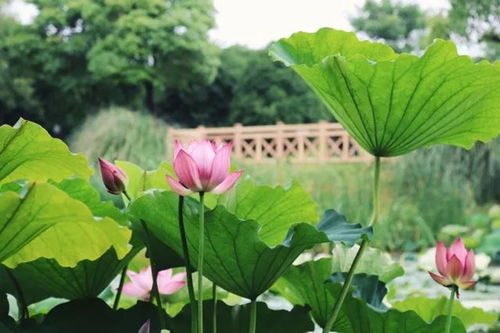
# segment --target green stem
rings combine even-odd
[[[184,222],[183,214],[184,200],[184,196],[179,196],[178,207],[178,220],[184,259],[185,261],[186,272],[188,292],[189,297],[190,301],[191,313],[191,332],[196,332],[197,327],[196,310],[197,312],[195,294],[193,280],[192,276],[193,272],[192,265],[191,267],[188,248],[187,239]]]
[[[213,319],[212,321],[213,327],[212,332],[215,333],[217,332],[217,285],[214,283],[213,282],[212,291],[213,310],[212,315],[213,315]]]
[[[29,314],[28,305],[21,287],[18,281],[12,271],[5,267],[7,274],[11,280],[13,284],[16,291],[16,298],[18,302],[19,312],[19,317],[24,320],[29,318]]]
[[[125,266],[122,270],[119,284],[113,305],[113,310],[117,310],[119,305],[120,300],[124,284],[127,270],[128,269],[128,265],[125,265]]]
[[[122,270],[119,284],[113,305],[113,310],[119,309],[118,308],[125,280],[126,274],[129,265],[125,265],[125,266]],[[126,198],[127,198],[128,202],[127,204],[123,202],[128,206],[132,200],[131,199],[131,198],[126,191],[124,189],[123,193]]]
[[[164,313],[162,306],[161,298],[158,287],[157,282],[158,271],[155,263],[153,259],[153,255],[151,245],[151,240],[150,236],[149,231],[144,221],[144,220],[140,219],[145,232],[146,236],[147,243],[147,247],[149,250],[149,256],[152,274],[153,284],[152,289],[152,293],[156,299],[159,318],[160,324],[161,329],[165,328],[164,317],[163,315]],[[152,301],[152,298],[149,299]]]
[[[457,290],[457,288],[456,286],[452,286],[450,295],[448,307],[448,311],[445,329],[444,333],[450,333],[451,327],[452,316],[453,308],[454,301]]]
[[[203,333],[203,272],[204,250],[204,203],[204,192],[199,192],[200,203],[199,214],[199,242],[198,269],[198,329],[198,333]]]
[[[256,299],[253,299],[251,302],[250,318],[249,333],[255,333],[256,331],[257,313],[257,304]]]
[[[345,299],[349,291],[356,269],[369,242],[367,238],[363,238],[357,253],[353,261],[341,290],[340,294],[334,306],[332,313],[323,330],[323,333],[328,333],[331,329],[337,319]],[[372,195],[373,205],[373,209],[371,218],[369,224],[371,226],[377,222],[379,214],[379,205],[380,161],[380,157],[376,156],[374,164],[373,191]]]

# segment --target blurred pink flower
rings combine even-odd
[[[103,182],[109,193],[114,194],[121,194],[125,189],[126,184],[128,179],[127,176],[123,170],[117,166],[102,158],[99,158],[100,169]]]
[[[129,296],[147,300],[150,298],[150,294],[153,284],[151,266],[142,270],[138,273],[129,270],[127,272],[130,282],[125,283],[123,287],[123,293]],[[168,295],[176,292],[186,284],[185,279],[186,273],[184,272],[173,275],[172,269],[169,269],[158,272],[157,283],[160,294]]]
[[[139,333],[150,333],[150,319],[148,319],[141,327],[138,332]]]
[[[240,170],[233,173],[229,173],[230,167],[230,157],[232,144],[222,144],[218,146],[208,140],[200,141],[193,141],[186,150],[179,142],[176,142],[173,165],[178,181],[172,177],[167,175],[167,180],[173,191],[183,196],[188,195],[194,192],[212,192],[218,194],[224,193],[232,188],[244,170]]]
[[[447,249],[441,241],[436,244],[436,252],[435,261],[437,269],[441,275],[429,272],[430,276],[438,283],[444,286],[449,287],[455,286],[461,289],[465,289],[475,285],[476,281],[471,280],[475,271],[475,260],[474,253],[471,249],[468,253],[461,239],[459,238]]]

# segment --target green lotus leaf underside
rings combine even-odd
[[[20,263],[32,261],[38,258],[54,259],[62,266],[68,267],[75,266],[79,261],[87,259],[93,260],[99,257],[112,247],[119,258],[124,257],[130,250],[128,243],[131,236],[130,230],[117,224],[114,220],[108,217],[96,219],[89,208],[82,202],[71,197],[66,193],[52,184],[44,183],[29,183],[18,192],[8,191],[0,192],[0,248],[0,260],[9,267],[13,267]]]
[[[44,181],[51,179],[58,181],[72,176],[77,175],[83,178],[88,178],[92,172],[84,155],[71,153],[66,145],[60,140],[51,137],[47,131],[38,124],[21,119],[13,126],[4,125],[0,127],[0,184],[9,182],[20,179],[24,179],[32,181]]]
[[[376,156],[393,156],[405,154],[415,149],[436,144],[448,144],[469,148],[477,141],[486,142],[500,134],[500,67],[485,61],[474,63],[470,57],[457,55],[456,45],[449,41],[435,40],[420,57],[404,53],[397,54],[387,45],[358,40],[354,33],[325,28],[314,33],[299,32],[286,39],[282,39],[271,46],[270,53],[273,58],[293,68],[308,84],[326,104],[335,117],[366,151]]]
[[[121,227],[115,223],[110,222],[110,218],[123,225],[127,223],[126,216],[109,201],[101,201],[99,194],[88,182],[82,179],[76,178],[72,179],[66,179],[59,183],[52,182],[52,185],[63,191],[73,199],[80,201],[88,207],[95,218],[104,219],[109,223],[110,229],[102,231],[109,232],[109,236],[117,236],[112,247],[96,259],[91,252],[91,259],[79,260],[75,267],[65,267],[60,265],[57,260],[42,257],[34,260],[20,263],[14,268],[0,269],[0,289],[13,295],[17,292],[5,269],[9,269],[23,289],[24,299],[29,304],[51,297],[70,299],[88,298],[95,297],[103,291],[123,268],[138,252],[143,247],[141,242],[131,240],[132,250],[128,246],[130,235],[128,229]],[[74,243],[72,235],[76,230],[73,224],[68,223],[70,230],[68,239],[73,244],[61,243],[58,239],[54,242],[56,255],[58,251],[62,253],[74,251],[78,253],[77,259],[86,257],[86,251],[87,243],[99,240],[102,235],[100,231],[87,237],[79,238]],[[34,249],[38,255],[43,254],[48,257],[45,250],[40,251],[39,240],[28,246]],[[65,240],[67,236],[63,233],[61,238]],[[42,239],[47,239],[43,232]],[[59,229],[57,224],[53,230]],[[14,255],[18,260],[20,255]],[[106,246],[107,241],[102,244]],[[97,222],[87,222],[92,224]],[[69,247],[64,248],[65,244]]]

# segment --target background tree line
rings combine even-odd
[[[214,10],[211,0],[115,0],[111,1],[89,0],[29,0],[40,12],[30,24],[24,25],[3,13],[0,18],[0,123],[12,123],[20,116],[39,122],[58,136],[65,136],[88,115],[108,106],[116,105],[138,110],[146,110],[170,123],[188,126],[203,124],[209,126],[231,125],[235,122],[246,124],[267,124],[282,121],[289,123],[311,122],[330,117],[313,94],[293,72],[271,61],[266,50],[255,50],[236,45],[222,50],[208,39],[208,31],[214,27]],[[399,51],[420,53],[434,38],[451,38],[484,44],[485,57],[497,60],[500,42],[500,0],[450,0],[450,11],[427,15],[418,5],[390,0],[368,0],[351,22],[354,28],[370,38],[383,40]],[[7,4],[7,0],[0,0],[0,6]]]

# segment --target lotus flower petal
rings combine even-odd
[[[244,171],[243,170],[239,170],[239,171],[229,174],[223,182],[221,183],[211,191],[212,193],[219,194],[226,192],[233,187],[236,182]]]

